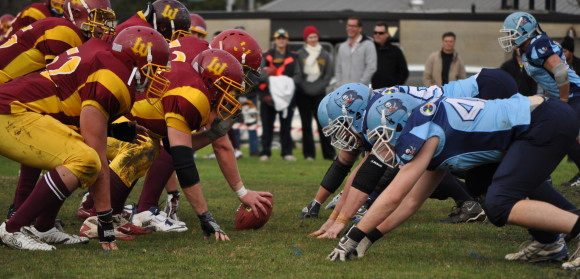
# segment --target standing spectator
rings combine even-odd
[[[442,49],[433,53],[429,56],[426,62],[423,80],[425,86],[437,85],[440,86],[449,82],[449,81],[453,81],[466,78],[466,72],[465,67],[455,48],[456,35],[452,32],[447,32],[442,35]]]
[[[329,138],[325,137],[322,132],[322,128],[317,119],[317,112],[319,104],[326,94],[326,88],[330,82],[332,76],[333,64],[330,54],[322,48],[319,42],[319,31],[313,26],[306,26],[303,32],[303,36],[305,43],[304,47],[297,51],[297,59],[295,74],[296,86],[296,103],[301,116],[302,132],[303,153],[305,160],[314,160],[316,153],[312,128],[312,121],[313,117],[316,119],[321,146],[324,159],[333,160],[336,155],[336,152],[330,143]]]
[[[349,83],[361,83],[367,85],[371,83],[371,79],[377,68],[377,54],[372,42],[368,37],[362,34],[362,21],[356,17],[351,17],[347,19],[346,31],[348,39],[339,46],[336,60],[335,71],[336,87]]]
[[[520,54],[519,49],[516,49],[513,53],[512,58],[504,62],[500,67],[503,70],[509,73],[513,77],[517,84],[518,92],[526,96],[531,96],[537,94],[537,83],[527,73],[523,68],[523,65]]]
[[[372,82],[373,88],[379,88],[388,87],[405,84],[409,74],[406,60],[403,53],[399,47],[391,44],[390,40],[390,35],[388,32],[388,25],[384,22],[377,22],[374,27],[374,41],[377,53],[377,70],[372,78]]]
[[[566,58],[566,61],[570,68],[580,75],[580,58],[576,57],[574,54],[574,40],[571,36],[566,36],[562,42],[561,44],[564,54]]]
[[[292,78],[294,75],[296,58],[295,54],[291,53],[287,47],[289,40],[289,34],[285,29],[281,28],[274,33],[274,41],[275,47],[264,53],[262,63],[262,74],[260,78],[259,94],[261,103],[260,108],[260,115],[262,123],[262,140],[261,138],[262,147],[260,161],[267,161],[271,155],[271,148],[274,130],[274,124],[277,114],[280,118],[280,139],[283,159],[289,161],[294,161],[297,159],[292,155],[293,143],[291,136],[291,125],[294,109],[293,98],[295,85]]]

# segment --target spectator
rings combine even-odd
[[[503,70],[509,73],[513,77],[517,84],[518,92],[526,96],[531,96],[537,94],[537,83],[527,73],[523,68],[523,65],[520,54],[517,48],[513,53],[512,58],[504,62],[500,67]]]
[[[563,49],[564,54],[566,58],[566,61],[570,68],[580,75],[580,59],[574,56],[574,40],[571,36],[566,36],[562,42],[561,45]]]
[[[388,25],[384,22],[377,22],[374,27],[374,41],[377,53],[377,70],[372,78],[372,82],[373,88],[377,88],[390,87],[396,85],[405,84],[409,74],[405,57],[399,47],[391,44],[390,40],[390,35],[388,32]]]
[[[377,68],[377,54],[372,42],[368,37],[362,34],[362,21],[356,17],[351,17],[347,19],[346,31],[348,39],[339,46],[336,61],[335,70],[336,88],[347,83],[361,83],[367,85],[371,84],[371,79]]]
[[[294,75],[296,56],[287,47],[289,40],[289,34],[285,29],[281,28],[274,33],[274,41],[275,47],[264,53],[262,63],[262,74],[260,78],[261,83],[259,87],[260,104],[260,115],[262,123],[262,137],[261,141],[262,145],[260,160],[267,161],[271,155],[271,147],[273,139],[274,128],[274,124],[277,114],[280,118],[280,139],[283,159],[289,161],[294,161],[297,159],[292,155],[293,143],[291,136],[291,126],[294,108],[294,102],[293,98],[295,85],[292,78]]]
[[[305,43],[304,47],[297,51],[297,66],[295,71],[296,89],[296,103],[300,114],[302,126],[302,133],[303,155],[306,160],[313,160],[316,156],[316,152],[313,135],[312,126],[312,122],[313,116],[316,120],[324,159],[333,160],[336,155],[336,152],[330,143],[330,139],[323,135],[321,126],[318,122],[317,116],[317,112],[320,101],[326,96],[326,88],[330,82],[333,70],[333,62],[329,53],[323,49],[319,42],[319,31],[313,26],[307,26],[303,32],[303,36]]]
[[[453,81],[466,78],[466,72],[465,67],[455,48],[456,35],[452,32],[445,32],[442,37],[442,47],[440,51],[437,51],[431,54],[426,61],[424,74],[423,78],[423,82],[425,86],[437,85],[440,86],[449,82],[449,81]]]

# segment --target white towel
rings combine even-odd
[[[282,117],[286,119],[287,109],[290,104],[295,90],[295,85],[293,79],[284,75],[279,76],[269,76],[269,85],[270,93],[272,97],[276,111],[283,111]]]

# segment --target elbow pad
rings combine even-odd
[[[569,83],[568,68],[568,66],[563,63],[560,63],[552,68],[551,72],[553,75],[557,86],[561,86],[565,85]]]
[[[194,161],[193,156],[192,148],[185,146],[172,146],[170,149],[173,160],[174,168],[177,174],[178,179],[180,184],[182,188],[190,187],[200,182],[199,174]]]

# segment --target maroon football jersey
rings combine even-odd
[[[92,38],[80,47],[73,48],[58,56],[51,64],[47,65],[47,70],[39,73],[33,73],[16,79],[0,86],[0,114],[6,114],[33,111],[44,114],[48,114],[65,124],[78,126],[80,113],[83,106],[90,105],[96,107],[111,121],[129,112],[134,101],[134,84],[128,85],[133,66],[124,64],[110,52],[110,44],[96,38]]]
[[[45,18],[52,17],[52,13],[45,4],[41,3],[34,3],[25,8],[17,15],[15,21],[11,24],[11,28],[5,38],[1,43],[2,43],[9,37],[14,34],[22,28],[31,24],[37,21]]]
[[[162,73],[171,83],[170,87],[159,102],[151,105],[149,101],[154,102],[158,101],[158,99],[147,100],[144,94],[137,95],[136,100],[130,115],[126,116],[132,120],[136,120],[139,124],[144,126],[156,134],[163,137],[167,136],[167,126],[172,127],[187,133],[198,130],[205,125],[208,119],[211,108],[208,97],[207,88],[199,75],[189,63],[181,62],[172,62],[172,71]]]

